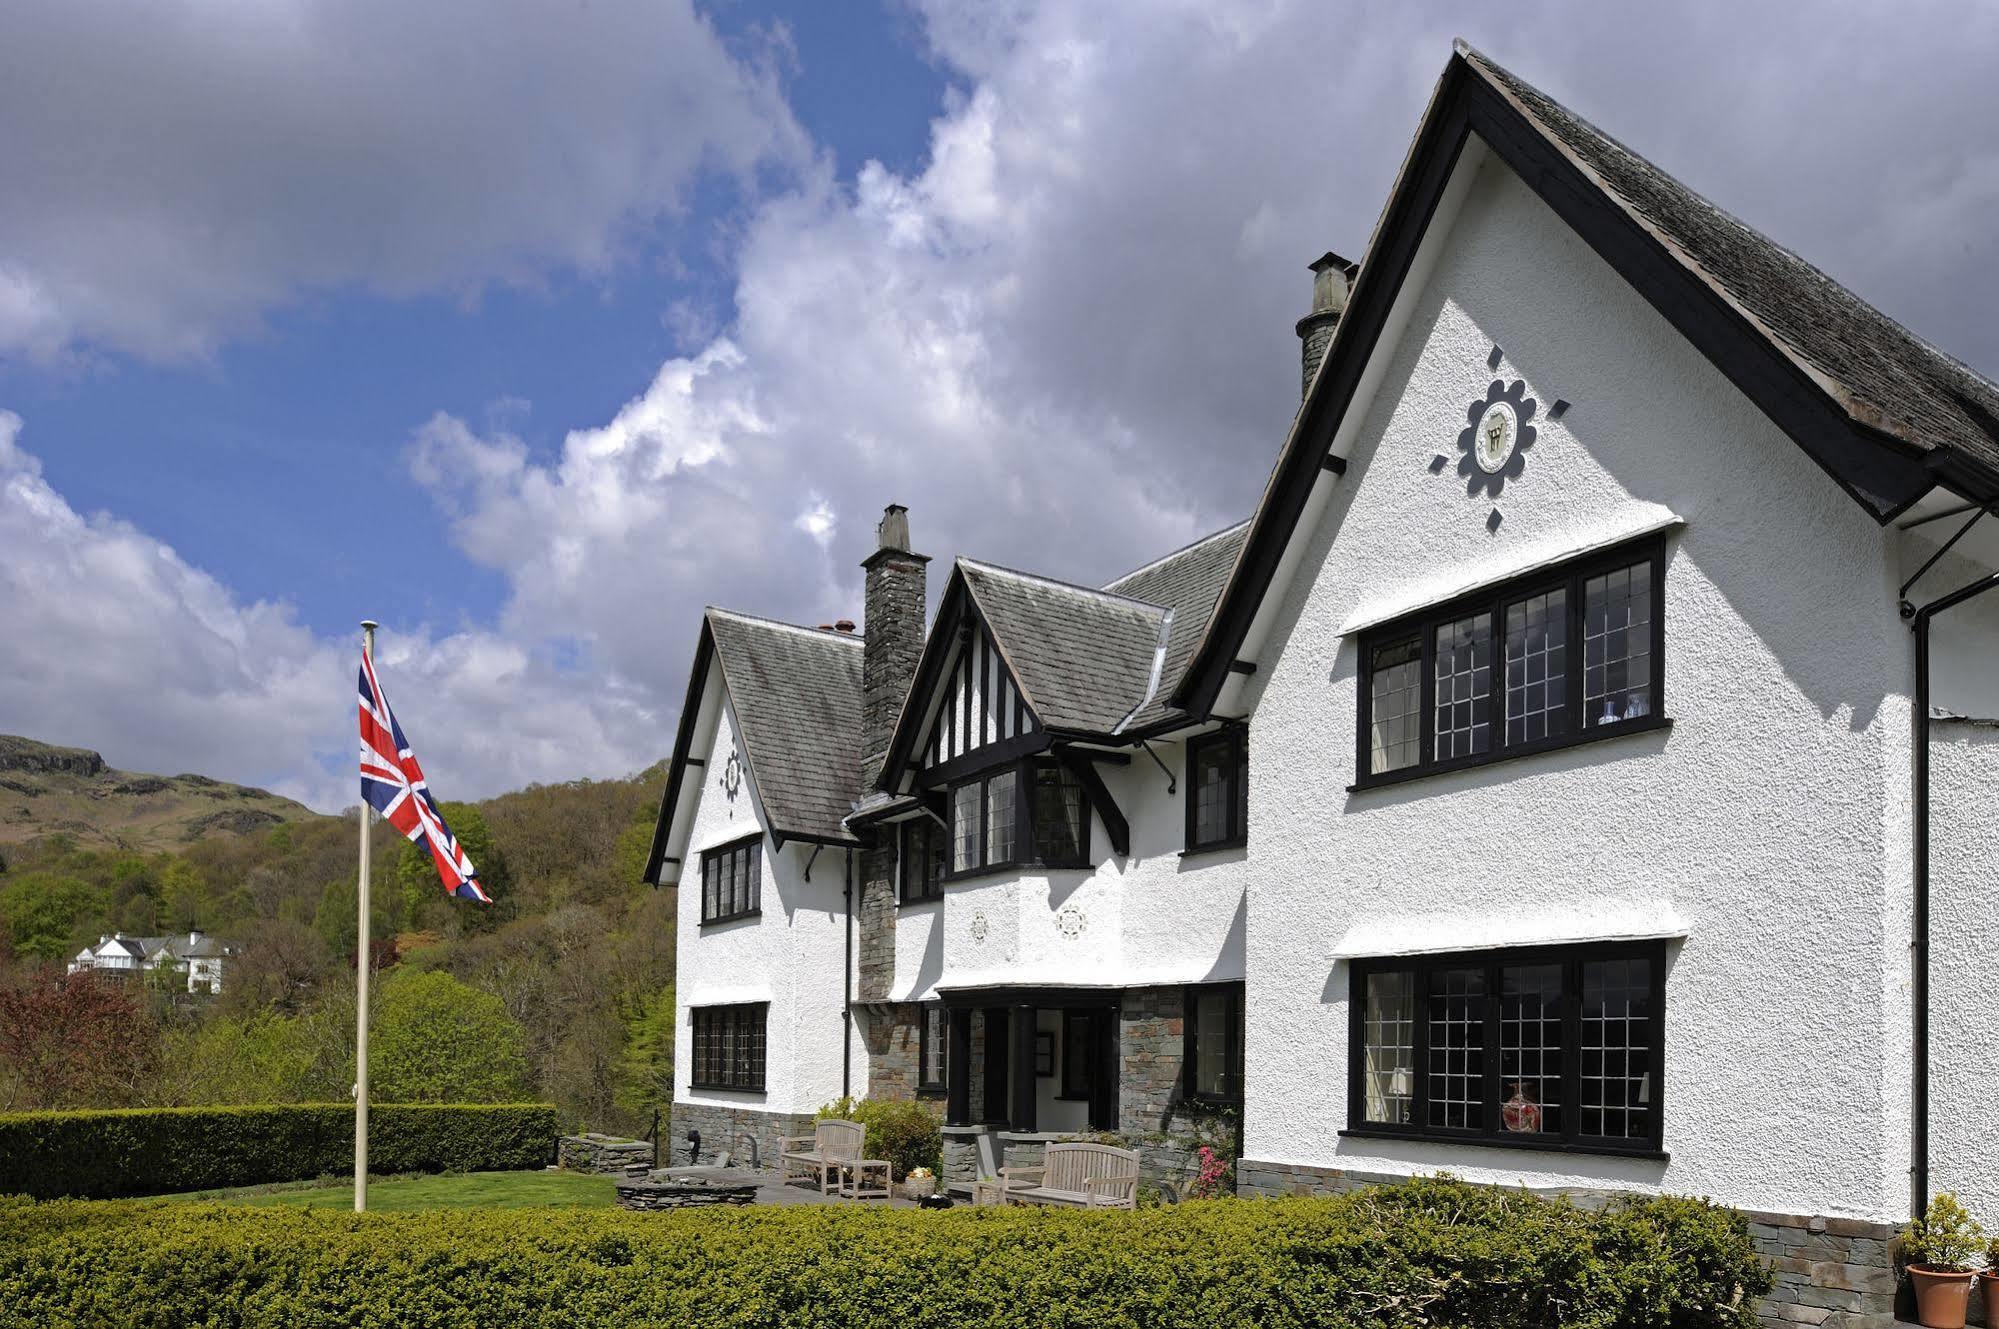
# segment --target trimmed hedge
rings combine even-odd
[[[1656,1197],[1596,1211],[1438,1178],[1326,1198],[1196,1202],[1135,1212],[967,1209],[943,1213],[844,1206],[720,1209],[654,1214],[554,1209],[363,1215],[166,1202],[0,1204],[0,1326],[85,1324],[113,1329],[179,1329],[183,1326],[522,1326],[571,1329],[637,1329],[641,1326],[805,1326],[817,1329],[959,1329],[964,1325],[1233,1329],[1237,1326],[1478,1326],[1482,1329],[1755,1329],[1754,1301],[1770,1286],[1740,1215],[1699,1201]]]
[[[349,1104],[0,1113],[0,1193],[93,1198],[156,1194],[306,1179],[352,1171],[354,1108]],[[558,1131],[555,1107],[547,1104],[483,1105],[370,1105],[369,1170],[382,1174],[539,1168],[552,1161]]]

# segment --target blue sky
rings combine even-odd
[[[272,4],[216,21],[196,0],[131,8],[87,0],[17,14],[0,64],[0,334],[0,605],[10,618],[0,730],[94,747],[128,769],[195,770],[274,787],[329,809],[348,801],[353,622],[381,618],[385,683],[447,796],[640,768],[666,752],[701,603],[816,621],[858,609],[858,565],[883,502],[909,503],[919,546],[1101,580],[1247,512],[1290,418],[1307,261],[1329,247],[1357,257],[1454,35],[1462,35],[1980,369],[1999,367],[1993,304],[1999,171],[1986,84],[1999,26],[1983,6],[1829,6],[1801,33],[1786,6],[1514,7],[1261,3],[715,3],[603,0],[565,10],[523,0]]]

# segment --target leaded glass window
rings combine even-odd
[[[1567,732],[1570,706],[1566,684],[1567,594],[1562,587],[1509,604],[1506,611],[1505,665],[1507,744],[1520,744]]]
[[[1586,724],[1606,725],[1651,714],[1652,575],[1650,562],[1645,560],[1587,580],[1584,589],[1584,714]]]
[[[954,872],[964,872],[980,867],[984,859],[981,851],[982,783],[974,782],[952,790],[951,816],[952,864]]]
[[[1362,987],[1364,1116],[1365,1121],[1400,1125],[1410,1123],[1414,1091],[1415,1018],[1414,975],[1406,970],[1366,974]]]
[[[1370,675],[1371,689],[1370,772],[1380,774],[1415,766],[1421,757],[1421,671],[1422,643],[1414,639],[1385,645],[1375,650]]]
[[[702,923],[719,922],[755,915],[760,909],[762,836],[751,837],[703,851],[701,864],[702,884]]]
[[[1041,761],[1033,765],[1034,793],[1033,822],[1037,860],[1046,865],[1088,866],[1089,811],[1080,779],[1066,764],[1056,761]]]

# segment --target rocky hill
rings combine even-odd
[[[230,784],[195,774],[162,776],[121,771],[107,766],[98,752],[56,746],[21,737],[0,735],[0,843],[19,843],[57,832],[67,833],[80,848],[105,847],[136,851],[173,850],[217,834],[240,834],[319,817],[303,805],[259,789]]]

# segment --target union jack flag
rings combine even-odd
[[[363,653],[359,677],[359,755],[361,792],[364,800],[410,841],[430,851],[448,895],[491,904],[491,899],[478,883],[476,870],[445,822],[409,744],[393,714],[368,653]]]

